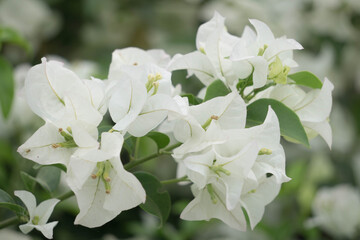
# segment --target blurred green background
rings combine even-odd
[[[360,122],[360,0],[128,0],[0,0],[0,26],[13,29],[28,43],[30,51],[26,51],[21,43],[2,43],[1,54],[13,67],[15,86],[14,99],[9,117],[0,119],[0,187],[9,193],[25,187],[21,179],[21,170],[35,177],[39,170],[34,168],[32,162],[22,159],[16,152],[17,147],[27,139],[42,123],[28,108],[22,97],[23,82],[29,66],[39,63],[42,56],[63,61],[83,78],[96,77],[106,79],[113,50],[132,46],[146,49],[161,48],[170,54],[185,53],[195,50],[195,37],[198,26],[211,18],[215,10],[226,17],[226,24],[230,33],[240,36],[249,18],[256,18],[267,23],[277,37],[285,35],[289,38],[294,38],[304,46],[304,50],[295,52],[294,58],[300,66],[292,71],[309,70],[322,79],[326,76],[335,84],[333,109],[330,121],[333,131],[333,145],[331,151],[319,137],[311,141],[312,149],[284,142],[287,159],[287,174],[293,180],[283,185],[280,195],[266,209],[265,216],[255,230],[242,233],[232,230],[219,221],[201,222],[187,222],[179,219],[179,214],[192,197],[188,186],[166,186],[171,194],[173,206],[168,223],[159,229],[157,219],[137,208],[122,213],[114,220],[99,228],[93,229],[73,225],[77,209],[75,199],[68,200],[57,207],[51,219],[60,221],[54,232],[55,239],[172,239],[356,239],[360,238],[359,231],[348,237],[340,236],[325,227],[309,227],[307,222],[314,214],[314,199],[319,189],[347,184],[358,194],[360,187],[360,150],[359,146]],[[174,178],[176,165],[171,159],[164,158],[141,166],[162,179]],[[178,71],[173,76],[173,84],[182,83],[185,92],[197,93],[203,85],[194,78],[185,79],[186,72]],[[28,236],[18,233],[15,227],[10,230],[0,230],[0,239],[42,239],[42,235],[34,231]],[[39,199],[46,199],[51,195],[40,186],[36,186],[35,192]],[[146,155],[153,147],[144,141],[142,154]],[[0,221],[12,215],[5,210],[0,209]],[[65,192],[65,184],[61,184],[56,193]],[[347,215],[338,217],[344,219],[343,224],[347,224]]]

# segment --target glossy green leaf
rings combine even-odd
[[[35,180],[37,179],[27,173],[22,171],[20,172],[20,176],[25,186],[25,189],[31,192],[33,192],[37,181]]]
[[[156,216],[160,219],[160,226],[163,226],[169,216],[171,207],[171,201],[170,196],[168,192],[162,189],[162,185],[157,178],[152,175],[148,173],[142,172],[136,172],[134,175],[138,178],[144,188],[146,192],[146,202],[140,205],[141,208],[147,212]]]
[[[12,66],[7,62],[4,58],[0,57],[0,104],[3,116],[6,118],[8,117],[10,113],[14,95],[14,83]]]
[[[204,102],[216,97],[223,96],[225,96],[231,92],[221,80],[216,80],[210,84],[207,88],[204,100]]]
[[[267,116],[268,108],[270,105],[275,112],[279,120],[281,135],[288,139],[302,144],[309,147],[309,142],[304,128],[301,123],[299,118],[296,113],[282,103],[276,100],[272,99],[260,99],[250,104],[247,108],[247,127],[250,127],[262,124]]]
[[[167,146],[170,142],[170,141],[169,137],[165,134],[158,132],[150,132],[145,136],[151,138],[156,144],[159,150]]]
[[[0,27],[0,49],[3,42],[4,43],[9,43],[17,45],[23,48],[28,52],[30,52],[30,46],[28,42],[18,33],[14,30],[10,28],[6,27]]]
[[[297,85],[300,85],[308,87],[315,89],[321,89],[322,87],[322,83],[320,79],[312,73],[307,71],[301,71],[293,74],[289,74],[288,77],[289,78],[293,80]]]
[[[197,97],[192,94],[185,94],[181,95],[183,97],[187,97],[190,105],[197,105],[203,102],[203,100],[202,99]]]
[[[7,208],[17,214],[15,215],[21,216],[26,214],[27,210],[23,207],[20,205],[18,205],[10,195],[1,189],[0,190],[0,207],[3,208]]]
[[[58,167],[52,166],[45,166],[41,168],[40,169],[37,174],[36,179],[36,180],[46,191],[51,192],[55,191],[56,190],[58,186],[60,181],[61,171]]]

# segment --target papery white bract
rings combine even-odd
[[[96,139],[98,134],[97,128],[91,125],[88,125],[83,122],[75,121],[70,123],[68,128],[66,129],[59,128],[51,123],[47,123],[36,131],[27,141],[18,148],[18,152],[25,158],[29,159],[39,164],[46,165],[59,163],[67,166],[71,156],[78,148],[97,148],[99,145]]]
[[[128,131],[131,134],[137,137],[143,136],[156,127],[165,119],[169,111],[179,111],[176,102],[172,99],[173,89],[171,82],[171,73],[165,69],[147,61],[142,64],[139,63],[134,66],[127,65],[119,60],[116,51],[113,55],[113,64],[110,69],[109,74],[109,85],[112,89],[108,91],[110,96],[109,107],[109,111],[112,118],[115,123],[114,129],[120,131],[124,134]],[[145,54],[142,49],[141,53]]]
[[[214,98],[195,106],[183,106],[183,115],[173,116],[171,120],[175,119],[174,135],[177,140],[185,144],[174,150],[174,155],[182,155],[191,151],[200,151],[209,145],[209,142],[222,141],[221,133],[220,130],[233,129],[241,129],[245,127],[246,115],[246,108],[245,103],[241,97],[236,92],[232,92],[226,96]]]
[[[121,211],[136,207],[138,205],[145,202],[145,192],[141,184],[133,174],[124,170],[119,156],[123,141],[123,137],[117,133],[103,133],[101,137],[101,145],[100,149],[89,149],[91,150],[80,149],[74,153],[69,164],[67,179],[68,184],[74,192],[76,196],[80,211],[75,220],[75,224],[79,224],[89,227],[97,227],[102,225],[116,217]]]
[[[298,86],[294,85],[279,85],[269,89],[260,97],[272,98],[280,101],[294,111],[299,116],[301,123],[302,123],[309,138],[313,138],[319,134],[326,142],[330,148],[331,147],[332,141],[332,133],[329,121],[329,117],[332,105],[332,95],[333,85],[326,77],[321,89],[316,89],[306,92]]]
[[[60,127],[67,127],[68,121],[79,120],[97,126],[102,119],[102,115],[98,111],[92,104],[91,99],[91,92],[87,86],[71,71],[63,67],[62,63],[55,61],[48,61],[44,57],[41,63],[31,68],[25,80],[25,90],[27,102],[32,110],[39,116],[46,121],[51,122]]]
[[[284,152],[280,144],[280,133],[279,124],[275,113],[269,108],[268,116],[262,125],[246,129],[239,129],[223,130],[223,135],[227,136],[223,142],[213,143],[202,151],[198,152],[191,152],[182,158],[176,160],[183,165],[183,171],[194,184],[196,198],[189,205],[184,211],[182,215],[183,219],[192,219],[197,220],[215,218],[219,218],[231,226],[241,230],[245,229],[241,207],[245,207],[249,214],[252,229],[259,222],[263,214],[265,205],[272,201],[278,193],[281,183],[288,181],[289,179],[285,174],[285,157]],[[257,197],[267,193],[267,191],[272,194],[262,200],[255,201]],[[239,218],[234,223],[230,223],[231,216]],[[215,210],[218,207],[226,210],[222,211]],[[267,177],[270,172],[273,176]],[[234,213],[242,215],[234,216]]]
[[[234,67],[229,59],[229,57],[233,48],[239,40],[239,38],[228,33],[225,26],[225,18],[216,12],[215,12],[214,17],[209,21],[200,26],[197,33],[196,41],[197,51],[184,55],[176,55],[171,62],[169,67],[171,70],[186,69],[188,70],[189,75],[195,74],[204,85],[208,85],[215,80],[219,79],[226,83],[228,86],[232,86],[237,78],[234,71]]]
[[[25,224],[20,225],[19,227],[22,232],[26,234],[33,230],[34,228],[41,232],[47,239],[52,239],[53,235],[53,228],[57,225],[58,221],[47,223],[47,222],[50,217],[55,206],[59,201],[58,199],[50,199],[42,202],[36,207],[36,201],[35,196],[31,193],[27,191],[14,191],[14,195],[20,198],[25,205],[28,211],[29,215],[29,222]]]

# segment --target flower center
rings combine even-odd
[[[32,222],[34,225],[38,225],[40,219],[39,216],[34,216],[33,220],[32,218]]]
[[[111,187],[110,183],[111,179],[110,176],[110,172],[112,168],[112,165],[109,160],[105,160],[107,161],[97,163],[97,170],[96,174],[92,174],[91,176],[94,180],[95,179],[99,177],[103,182],[105,186],[105,190],[108,195],[111,191]]]
[[[148,77],[148,81],[145,85],[146,88],[148,93],[154,88],[152,95],[155,95],[157,93],[159,85],[159,83],[158,81],[162,79],[162,75],[159,73],[154,74],[149,74]]]

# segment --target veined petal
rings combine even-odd
[[[120,131],[125,130],[135,119],[141,111],[145,103],[147,97],[147,93],[144,84],[138,80],[130,78],[130,79],[119,82],[117,86],[115,91],[112,96],[109,103],[109,111],[112,118],[114,122],[117,122],[113,128]]]
[[[56,221],[54,222],[48,223],[44,225],[34,225],[34,229],[35,228],[43,234],[46,238],[51,239],[53,238],[53,229],[58,223],[58,221]]]
[[[312,92],[308,93],[304,101],[305,105],[301,105],[297,107],[294,110],[299,117],[301,121],[314,122],[320,122],[325,120],[329,117],[332,105],[332,95],[333,85],[326,77],[321,90],[312,90]]]
[[[14,191],[14,195],[21,199],[22,203],[23,202],[27,209],[28,210],[30,219],[31,219],[35,216],[36,202],[35,196],[31,193],[27,191],[19,190],[18,191]],[[30,229],[29,231],[31,231]],[[25,227],[24,228],[25,230]]]
[[[324,122],[305,122],[307,121],[302,122],[303,125],[307,131],[307,135],[308,135],[310,139],[312,137],[310,131],[314,131],[322,137],[325,141],[331,150],[332,142],[332,130],[330,125],[328,121],[326,120],[322,121]]]
[[[198,29],[196,37],[196,46],[199,51],[202,47],[203,49],[205,48],[205,44],[210,35],[216,30],[219,29],[223,30],[222,29],[226,26],[224,25],[225,21],[225,18],[215,11],[213,18],[209,21],[201,25]]]
[[[146,193],[138,179],[131,173],[124,170],[121,162],[119,157],[111,159],[111,163],[113,167],[114,175],[112,179],[111,187],[111,192],[105,196],[104,209],[115,211],[121,211],[130,209],[135,207],[142,203],[145,203],[146,197]]]
[[[71,159],[68,166],[67,171],[66,179],[69,186],[74,192],[81,189],[86,181],[87,181],[96,168],[96,162],[94,161],[86,161],[83,156],[79,156],[76,152],[71,158]],[[97,159],[95,160],[100,160],[104,161],[104,159],[95,158]],[[91,154],[92,156],[95,154]]]
[[[56,204],[60,202],[60,200],[56,199],[50,199],[40,203],[36,208],[34,214],[34,215],[39,217],[39,221],[38,225],[42,225],[46,224],[46,223],[50,217]]]
[[[70,124],[72,132],[72,135],[75,142],[79,147],[84,148],[96,148],[100,145],[97,141],[97,137],[98,131],[96,127],[91,125],[87,126],[83,123],[79,121],[75,121],[77,122],[72,122],[72,124]]]
[[[45,125],[40,128],[22,145],[18,148],[18,152],[25,158],[29,159],[37,163],[44,165],[59,163],[67,165],[71,155],[75,150],[72,148],[67,148],[55,147],[51,144],[63,143],[66,140],[60,135],[59,130],[56,126],[50,123],[46,123]]]
[[[268,44],[271,42],[275,40],[275,38],[272,32],[268,26],[263,22],[255,19],[249,19],[250,22],[254,27],[257,33],[257,40],[260,45],[261,46],[265,46],[263,45]]]
[[[153,58],[147,52],[142,49],[133,47],[128,47],[130,48],[118,49],[112,52],[112,59],[109,70],[109,74],[108,79],[111,81],[118,79],[122,74],[123,68],[125,66],[136,66],[145,64],[149,63],[153,63]]]
[[[281,184],[276,183],[275,177],[269,177],[262,182],[257,189],[246,194],[241,197],[241,205],[243,205],[249,217],[251,229],[255,227],[261,219],[264,213],[265,207],[268,204],[277,196],[280,190]]]
[[[223,193],[218,189],[214,186],[214,193],[217,198],[217,202],[213,203],[209,194],[206,188],[201,189],[194,199],[189,203],[183,211],[180,216],[181,219],[193,221],[200,220],[209,220],[213,218],[219,219],[231,227],[241,231],[246,231],[246,221],[240,205],[237,205],[237,207],[231,211],[227,210],[225,202]]]
[[[272,58],[281,53],[285,51],[295,50],[299,50],[303,49],[303,48],[300,43],[293,39],[279,38],[277,39],[275,39],[266,49],[264,53],[264,58],[270,61]]]
[[[174,100],[170,96],[163,94],[156,94],[156,95],[149,97],[141,112],[131,124],[129,125],[128,130],[130,134],[134,136],[139,137],[146,135],[150,131],[159,125],[166,117],[169,111],[175,112],[179,112],[180,110],[178,106]]]
[[[86,88],[78,77],[71,71],[63,67],[62,63],[55,61],[48,61],[43,57],[42,63],[35,66],[30,69],[25,81],[25,89],[27,102],[32,110],[39,116],[45,120],[49,120],[53,122],[56,122],[63,118],[65,114],[65,96],[77,96],[85,99],[88,97]]]
[[[211,173],[209,167],[212,166],[213,162],[215,158],[215,155],[211,148],[207,148],[207,149],[197,154],[190,155],[181,160],[180,161],[186,166],[187,170],[187,175],[191,181],[195,183],[199,188],[204,188],[207,183]]]
[[[34,229],[34,225],[30,223],[26,223],[28,224],[23,224],[19,226],[19,230],[20,229],[22,233],[27,234],[33,230]]]
[[[195,51],[182,56],[178,55],[174,56],[174,57],[170,64],[169,69],[171,71],[183,69],[187,69],[190,75],[195,74],[204,85],[208,86],[212,82],[218,78],[216,71],[214,67],[207,56],[199,51]]]

